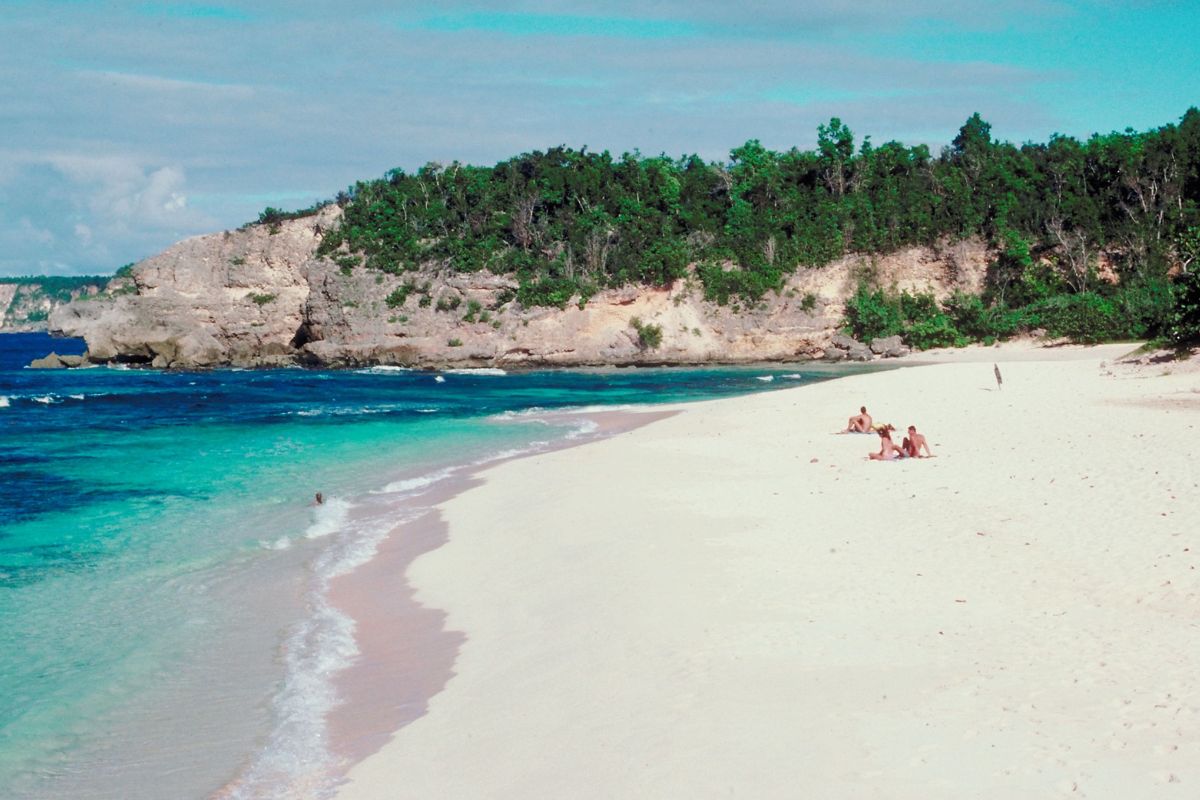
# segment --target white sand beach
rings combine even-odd
[[[1040,349],[1018,347],[976,350],[949,363],[892,370],[743,398],[684,406],[678,415],[597,443],[503,464],[485,473],[483,482],[443,504],[449,542],[418,557],[407,571],[420,604],[447,612],[446,628],[465,634],[449,681],[419,716],[351,772],[341,798],[912,798],[1197,798],[1200,783],[1200,377],[1156,368],[1133,374],[1101,366],[1130,347]],[[937,458],[886,463],[867,461],[877,436],[833,433],[864,403],[877,420],[926,432]],[[991,362],[1003,369],[1003,390],[996,389]]]

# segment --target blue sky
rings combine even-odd
[[[861,137],[943,146],[973,111],[984,115],[996,137],[1016,142],[1166,124],[1200,101],[1200,3],[1098,0],[998,0],[991,2],[835,0],[732,3],[709,0],[391,3],[348,0],[341,2],[120,2],[0,0],[0,275],[107,273],[191,235],[237,227],[269,205],[296,209],[394,167],[413,169],[428,161],[486,163],[555,144],[718,158],[751,137],[775,149],[813,146],[818,124],[838,115]]]

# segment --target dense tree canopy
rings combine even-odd
[[[979,235],[996,245],[1001,254],[990,273],[984,308],[1019,309],[1060,296],[1088,296],[1128,312],[1115,295],[1136,289],[1144,332],[1168,326],[1163,305],[1172,303],[1167,272],[1186,268],[1181,284],[1193,278],[1200,223],[1200,111],[1192,108],[1176,123],[1145,132],[1125,131],[1079,140],[1064,136],[1019,146],[993,140],[990,125],[974,113],[940,155],[923,145],[860,142],[839,118],[819,127],[817,150],[775,152],[754,139],[733,150],[727,162],[576,150],[563,147],[523,154],[491,167],[428,164],[411,175],[397,168],[378,180],[361,182],[337,198],[345,212],[340,228],[327,234],[321,250],[343,264],[400,273],[434,262],[454,270],[516,273],[520,281],[519,299],[526,304],[562,304],[605,287],[633,283],[662,285],[682,276],[693,263],[709,297],[724,303],[733,297],[754,298],[777,288],[798,265],[820,266],[849,252],[882,253],[904,246]],[[1097,279],[1101,252],[1120,280],[1118,285]],[[276,222],[284,213],[270,208],[263,220]]]

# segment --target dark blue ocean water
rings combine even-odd
[[[103,368],[36,372],[23,366],[46,352],[80,353],[83,343],[35,334],[0,334],[0,685],[0,784],[14,797],[202,797],[233,780],[237,797],[299,796],[289,781],[327,756],[321,722],[333,699],[322,694],[320,677],[344,665],[353,644],[347,625],[322,599],[329,578],[369,558],[376,542],[394,523],[394,501],[418,494],[465,466],[546,447],[564,437],[590,435],[588,416],[550,411],[706,399],[804,384],[838,373],[795,369],[545,371],[511,374],[489,371],[434,373],[381,368],[355,371],[268,370],[173,373]],[[318,508],[310,502],[317,490],[330,500]],[[322,797],[320,784],[304,791]]]

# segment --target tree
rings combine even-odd
[[[854,154],[854,138],[850,129],[838,118],[834,116],[827,125],[818,125],[818,149],[823,166],[825,181],[831,193],[840,200],[845,194],[848,168]]]

